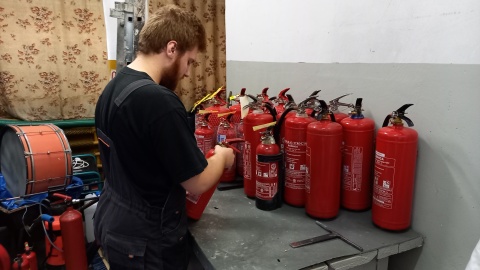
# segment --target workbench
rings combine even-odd
[[[296,248],[291,248],[290,243],[330,233],[315,223],[314,219],[305,214],[305,209],[293,207],[283,204],[281,208],[270,211],[263,211],[255,208],[255,200],[246,197],[241,188],[222,191],[216,190],[205,210],[200,220],[189,222],[189,230],[192,236],[193,251],[204,269],[315,269],[322,270],[341,269],[384,270],[388,269],[388,257],[403,252],[422,246],[424,239],[422,235],[410,229],[400,232],[391,232],[376,227],[371,220],[371,211],[355,212],[341,209],[338,216],[331,220],[320,220],[321,224],[361,247],[363,252],[339,238]]]

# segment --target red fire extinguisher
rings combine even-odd
[[[205,192],[201,194],[195,194],[187,192],[186,195],[186,206],[187,216],[194,220],[199,220],[204,212],[205,208],[213,194],[217,186],[217,183]],[[215,154],[214,148],[212,148],[204,155],[207,159]]]
[[[391,114],[387,116],[383,124],[383,127],[378,130],[376,140],[374,175],[373,202],[372,209],[372,221],[379,227],[390,230],[404,230],[411,226],[411,215],[413,199],[414,182],[417,152],[418,134],[414,129],[408,127],[414,126],[411,120],[405,116],[405,110],[414,104],[405,104]],[[403,120],[410,126],[404,128]]]
[[[208,119],[210,115],[211,114],[204,110],[203,116],[201,120],[200,119],[199,127],[195,130],[194,134],[196,139],[197,145],[204,155],[211,149],[213,148],[215,144],[214,131],[209,127],[208,123]],[[198,114],[202,114],[200,111]]]
[[[25,242],[25,251],[22,255],[22,257],[23,259],[28,261],[30,265],[30,270],[36,270],[38,269],[38,265],[37,258],[36,254],[28,244],[28,242]]]
[[[305,111],[307,102],[308,103],[317,97],[310,97],[306,100],[301,102],[298,106],[295,116],[291,117],[285,119],[285,134],[284,145],[285,167],[285,183],[284,200],[287,204],[298,207],[303,207],[305,204],[305,186],[306,152],[306,131],[309,124],[316,121],[315,119],[307,115]],[[287,112],[293,108],[291,108],[284,111]],[[279,123],[281,126],[283,123]]]
[[[28,260],[23,258],[21,254],[19,254],[14,260],[11,269],[14,270],[30,270],[30,264]]]
[[[336,98],[330,101],[329,102],[329,108],[334,114],[334,115],[336,122],[341,123],[341,122],[343,119],[348,117],[348,114],[344,113],[343,113],[338,110],[340,106],[342,106],[350,108],[354,108],[353,104],[351,104],[340,102],[340,99],[346,96],[351,95],[351,93],[349,93]]]
[[[253,110],[243,119],[244,129],[245,146],[243,158],[244,162],[244,192],[248,198],[255,198],[256,188],[255,176],[256,162],[256,156],[255,152],[257,147],[261,140],[261,135],[259,131],[254,131],[252,127],[269,123],[275,121],[275,113],[272,107],[267,103],[263,103],[262,98],[256,98],[250,95],[248,95],[253,101],[248,106]],[[268,109],[268,112],[263,111]]]
[[[10,270],[10,266],[11,262],[10,261],[10,257],[8,252],[0,243],[0,269],[3,270]]]
[[[278,145],[276,143],[272,131],[272,126],[276,123],[274,122],[263,132],[261,132],[261,143],[257,146],[256,151],[256,192],[255,196],[256,206],[259,209],[268,211],[273,210],[281,206],[283,193],[283,177],[282,162],[283,156]],[[266,128],[264,124],[262,128]]]
[[[234,127],[231,122],[233,116],[233,112],[227,112],[229,113],[220,114],[218,115],[220,119],[220,123],[218,127],[217,136],[217,144],[220,144],[229,140],[236,138],[236,131]],[[231,167],[224,170],[224,172],[220,178],[220,182],[231,182],[235,180],[236,174],[236,165],[235,161]]]
[[[362,98],[357,98],[355,108],[351,113],[350,117],[344,118],[340,123],[343,128],[343,164],[341,204],[344,208],[352,210],[365,210],[371,207],[372,191],[372,176],[371,178],[374,144],[374,136],[375,124],[373,120],[365,117],[362,113]]]
[[[45,227],[47,231],[47,235],[45,237],[46,264],[52,268],[57,267],[61,267],[65,265],[65,260],[63,250],[63,241],[61,233],[60,216],[53,216],[53,220],[43,221]]]
[[[337,217],[340,206],[341,172],[341,165],[342,157],[341,153],[342,143],[342,126],[336,122],[333,114],[329,112],[327,104],[322,100],[320,100],[322,110],[316,116],[319,121],[310,123],[307,127],[306,175],[305,184],[306,197],[305,204],[306,213],[314,218],[327,219]]]
[[[72,208],[72,197],[57,193],[54,193],[53,196],[64,199],[67,205],[67,209],[60,217],[60,221],[61,233],[63,241],[63,247],[65,262],[66,270],[84,270],[88,268],[87,261],[85,241],[85,235],[83,227],[82,213]]]
[[[195,194],[186,192],[186,209],[187,215],[190,219],[195,220],[199,220],[203,214],[204,211],[214,192],[217,187],[218,182],[205,192],[201,194]],[[239,150],[232,146],[228,143],[233,143],[243,141],[239,139],[233,139],[231,140],[227,140],[227,142],[224,142],[220,145],[227,147],[231,147],[235,152]],[[215,154],[215,149],[210,149],[205,156],[207,159]]]

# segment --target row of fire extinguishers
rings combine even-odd
[[[330,219],[337,216],[340,206],[349,210],[360,211],[372,208],[372,221],[379,227],[390,230],[402,230],[410,227],[418,133],[409,126],[414,126],[411,120],[405,116],[405,110],[413,104],[405,104],[387,116],[381,128],[375,133],[375,122],[362,114],[362,99],[358,98],[355,104],[341,103],[340,99],[348,95],[341,96],[327,103],[317,98],[319,91],[315,91],[305,100],[297,104],[291,96],[286,93],[290,88],[283,89],[277,97],[269,98],[267,94],[268,88],[264,88],[261,93],[255,96],[245,94],[245,88],[233,99],[237,103],[227,108],[226,102],[219,97],[226,89],[222,87],[207,99],[213,101],[208,107],[204,108],[205,114],[197,114],[198,124],[196,131],[197,141],[201,141],[202,132],[197,131],[209,129],[220,131],[221,123],[230,126],[236,139],[238,151],[236,162],[237,174],[243,176],[244,193],[250,198],[255,198],[257,209],[272,210],[280,206],[282,201],[296,207],[304,207],[307,214],[313,218]],[[196,207],[197,212],[193,219],[199,219],[215,188],[197,197],[196,201],[204,200],[202,204],[197,205],[187,202],[187,211]],[[241,108],[238,101],[242,97],[249,97],[252,101],[248,103],[248,114],[241,120],[240,115]],[[216,143],[221,143],[218,134],[207,148],[203,148],[208,157],[208,148],[212,149]],[[341,105],[352,109],[348,115],[337,110]],[[218,124],[209,121],[215,115],[218,120]],[[233,116],[223,117],[218,115],[227,115],[232,112]],[[234,181],[228,179],[222,181]]]
[[[53,215],[45,214],[40,211],[40,215],[34,220],[31,225],[24,228],[29,235],[37,226],[41,225],[45,234],[45,261],[39,264],[36,254],[26,241],[25,243],[25,252],[16,256],[11,263],[9,252],[0,244],[0,270],[37,270],[39,266],[49,269],[83,270],[88,269],[87,251],[81,211],[98,201],[98,197],[82,199],[73,199],[69,196],[54,192],[53,197],[62,199],[60,202],[55,202],[49,205],[48,210]],[[73,208],[72,203],[78,203],[82,201],[89,201],[77,209]],[[41,207],[46,206],[42,202]]]

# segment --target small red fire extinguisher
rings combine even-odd
[[[28,260],[23,258],[21,254],[17,254],[19,255],[15,258],[14,259],[11,269],[14,270],[30,270],[30,264]]]
[[[255,198],[256,188],[255,176],[256,164],[256,156],[255,152],[257,147],[261,140],[261,135],[259,131],[254,131],[253,127],[275,121],[275,113],[272,107],[268,103],[264,103],[262,98],[257,98],[250,95],[246,95],[254,101],[248,105],[252,110],[252,112],[248,114],[243,120],[244,126],[244,131],[245,145],[243,158],[244,162],[244,192],[248,198]]]
[[[374,145],[374,136],[375,124],[372,119],[364,117],[362,110],[362,98],[357,98],[355,108],[349,117],[343,119],[340,123],[343,128],[343,161],[342,186],[341,205],[346,209],[359,211],[368,209],[371,205],[372,195],[372,168]]]
[[[414,104],[405,104],[391,114],[386,117],[382,127],[378,130],[376,140],[374,175],[373,204],[372,207],[372,221],[379,227],[390,230],[403,230],[410,227],[413,198],[415,172],[417,152],[418,134],[414,129],[408,128],[414,125],[411,120],[405,116],[405,110]],[[403,120],[410,126],[404,128]]]
[[[36,270],[38,269],[38,265],[37,258],[36,254],[29,245],[28,242],[25,242],[25,251],[22,255],[22,257],[24,260],[28,260],[28,261],[30,265],[30,270]]]
[[[272,131],[272,126],[275,125],[275,122],[268,124],[255,127],[260,129],[268,127],[266,131],[262,132],[261,142],[256,149],[256,186],[255,203],[257,208],[261,210],[266,210],[268,211],[273,210],[281,206],[283,190],[283,177],[282,162],[283,156],[278,145],[276,143]]]
[[[0,269],[3,270],[10,270],[10,266],[11,262],[10,261],[10,257],[8,252],[4,247],[4,246],[0,244]]]
[[[204,110],[198,112],[199,115],[203,115],[204,116],[200,119],[199,126],[195,131],[194,134],[196,139],[197,145],[201,152],[205,155],[209,150],[213,148],[215,144],[214,131],[209,127],[208,123],[208,119],[210,115],[209,111]]]
[[[85,239],[85,235],[83,227],[83,221],[82,214],[72,207],[72,197],[57,193],[54,193],[53,196],[64,199],[67,205],[67,209],[60,217],[60,221],[61,233],[63,241],[63,247],[66,270],[84,270],[88,268],[87,261]]]
[[[333,112],[335,119],[337,123],[341,123],[341,122],[343,119],[348,117],[348,114],[344,113],[343,113],[338,110],[340,106],[342,106],[350,108],[354,108],[353,104],[346,103],[340,102],[340,99],[349,95],[351,95],[351,93],[349,93],[336,98],[330,101],[329,102],[329,110]]]
[[[218,182],[205,192],[201,194],[195,194],[186,192],[186,209],[187,215],[190,219],[195,220],[199,220],[201,217],[214,192],[217,187]],[[221,145],[225,147],[230,147],[236,152],[239,150],[234,147],[229,144],[234,143],[243,141],[243,140],[235,138],[222,143]],[[207,159],[215,154],[215,148],[209,150],[205,156]]]
[[[217,186],[217,183],[205,192],[201,194],[195,194],[187,192],[186,195],[186,207],[187,215],[190,219],[195,220],[199,220],[201,217]],[[212,148],[204,155],[207,159],[215,154],[214,148]]]
[[[329,112],[327,104],[322,100],[320,100],[321,110],[316,116],[319,121],[310,123],[307,127],[306,144],[307,148],[306,153],[305,206],[306,213],[315,218],[327,219],[336,217],[338,213],[340,206],[341,172],[342,127],[339,123],[336,123],[333,114]]]

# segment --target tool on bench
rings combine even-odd
[[[312,244],[329,240],[338,238],[342,240],[346,243],[359,250],[359,251],[363,251],[363,248],[354,243],[346,238],[340,234],[327,228],[327,226],[318,221],[315,221],[316,224],[321,227],[329,233],[325,235],[318,236],[303,240],[291,243],[290,244],[291,248],[296,248]]]

